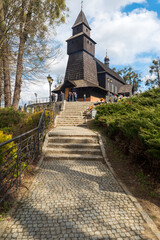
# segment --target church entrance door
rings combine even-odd
[[[68,97],[70,90],[71,92],[71,88],[65,88],[65,100],[68,100]]]

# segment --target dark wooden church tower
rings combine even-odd
[[[98,84],[97,75],[96,63],[93,58],[95,55],[95,46],[96,42],[91,39],[90,34],[91,29],[88,23],[83,11],[81,10],[75,23],[72,28],[73,30],[73,36],[67,40],[67,53],[69,56],[67,68],[65,77],[65,81],[70,80],[74,80],[74,81],[78,80],[82,80],[91,82],[95,84]]]
[[[54,92],[59,94],[62,90],[65,94],[65,99],[68,99],[69,92],[77,92],[78,98],[79,101],[83,100],[84,93],[86,96],[86,100],[95,102],[100,100],[100,98],[104,98],[108,94],[116,94],[117,96],[119,90],[121,86],[125,84],[125,83],[121,77],[111,69],[109,67],[109,59],[107,56],[105,59],[105,64],[95,58],[95,47],[96,43],[90,36],[91,29],[85,16],[84,12],[81,10],[72,28],[73,32],[72,36],[67,41],[67,54],[69,55],[64,82],[63,84],[53,91]]]

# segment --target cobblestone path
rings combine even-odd
[[[146,232],[144,220],[127,195],[123,191],[107,167],[103,163],[96,161],[44,161],[40,171],[37,175],[27,195],[23,197],[23,201],[12,218],[1,239],[2,240],[11,240],[15,239],[24,240],[42,240],[55,239],[59,240],[100,239],[107,240],[111,239],[120,240],[157,239],[151,234],[149,238],[145,236]]]

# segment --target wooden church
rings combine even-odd
[[[104,63],[95,58],[95,48],[96,42],[92,39],[90,35],[91,29],[85,16],[85,15],[82,9],[78,16],[76,21],[72,27],[73,31],[72,37],[67,40],[67,53],[69,56],[64,82],[64,83],[52,92],[60,94],[61,90],[65,95],[65,100],[69,99],[68,98],[69,92],[76,92],[78,97],[79,102],[83,100],[84,94],[86,95],[86,100],[94,102],[100,100],[100,98],[105,98],[106,95],[111,94],[118,95],[120,89],[125,89],[129,89],[122,78],[115,72],[109,68],[109,57],[105,56]],[[130,91],[129,95],[132,93]]]

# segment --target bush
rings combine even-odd
[[[17,148],[13,148],[12,150],[8,152],[4,155],[2,153],[6,152],[7,150],[11,148],[15,145],[14,142],[12,142],[2,147],[0,147],[0,164],[1,164],[5,161],[6,157],[6,155],[10,155],[10,156],[14,157],[15,153],[16,155]],[[0,131],[0,143],[6,142],[7,141],[11,139],[12,139],[12,135],[9,135],[2,132],[4,131]]]
[[[12,128],[14,126],[22,122],[26,114],[24,113],[22,113],[13,109],[14,108],[3,108],[5,109],[0,109],[0,129],[7,128],[8,130]]]
[[[111,137],[115,139],[120,142],[126,142],[125,147],[126,151],[134,153],[134,157],[138,158],[140,156],[145,159],[152,168],[157,171],[160,169],[160,88],[156,88],[146,92],[138,96],[133,97],[117,104],[104,104],[97,107],[97,115],[95,121],[99,124],[103,125],[107,130],[107,134]],[[132,150],[135,146],[135,152]]]

